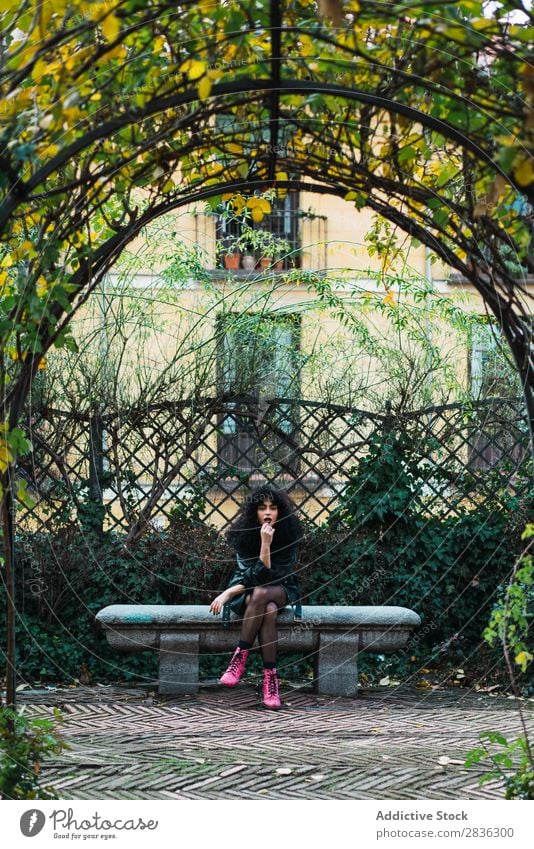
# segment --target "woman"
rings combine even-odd
[[[228,586],[211,604],[210,609],[214,614],[219,614],[226,603],[242,619],[240,639],[227,669],[218,683],[232,687],[237,685],[244,673],[248,655],[257,634],[263,660],[262,702],[266,708],[279,709],[281,705],[276,667],[277,641],[277,615],[288,603],[294,605],[301,597],[298,580],[293,570],[297,560],[297,547],[303,535],[301,523],[295,514],[295,506],[286,493],[269,486],[263,486],[251,492],[227,533],[227,538],[236,551],[237,564]]]

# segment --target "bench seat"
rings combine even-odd
[[[413,631],[420,623],[420,617],[409,608],[390,606],[334,606],[310,605],[302,607],[302,620],[295,620],[291,609],[287,608],[278,615],[279,650],[313,654],[315,671],[314,682],[318,693],[338,696],[357,696],[357,659],[360,652],[390,653],[404,647]],[[171,695],[197,693],[199,685],[199,654],[232,651],[239,638],[239,620],[232,613],[226,627],[222,627],[221,617],[210,614],[208,605],[118,605],[105,606],[95,617],[104,630],[109,645],[123,652],[137,652],[152,648],[159,651],[159,693]],[[229,658],[221,657],[221,674]]]

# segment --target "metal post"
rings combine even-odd
[[[13,469],[9,467],[5,476],[6,487],[2,505],[2,520],[5,575],[5,582],[7,609],[7,636],[6,659],[6,704],[8,708],[16,709],[16,648],[15,625],[16,610],[15,605],[15,560],[14,537],[14,504],[12,482]],[[10,721],[8,725],[9,730],[14,731]]]

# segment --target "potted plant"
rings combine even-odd
[[[260,268],[261,270],[265,270],[271,267],[273,260],[272,256],[262,256],[259,261]]]
[[[256,265],[256,258],[254,254],[254,247],[247,238],[242,245],[242,250],[243,250],[241,263],[243,269],[248,270],[253,270]]]
[[[261,270],[276,268],[277,270],[283,267],[284,263],[283,259],[290,250],[290,245],[287,240],[279,237],[269,231],[246,226],[241,236],[233,246],[242,252],[242,267],[248,271],[258,266]],[[259,256],[259,261],[255,258]]]
[[[242,256],[239,251],[233,250],[234,251],[224,254],[224,265],[226,269],[231,270],[236,270],[240,268],[241,256]]]
[[[224,267],[229,270],[236,270],[240,268],[241,256],[241,248],[237,239],[227,234],[217,245],[217,253],[220,258],[222,256]]]
[[[283,268],[284,264],[284,258],[290,249],[289,243],[286,239],[280,238],[269,232],[264,231],[260,231],[259,236],[259,247],[262,253],[259,263],[262,270],[270,269],[279,270]]]

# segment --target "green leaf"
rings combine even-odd
[[[441,208],[439,209],[435,209],[433,213],[432,218],[438,228],[444,229],[448,226],[449,222],[449,214],[446,209]]]

